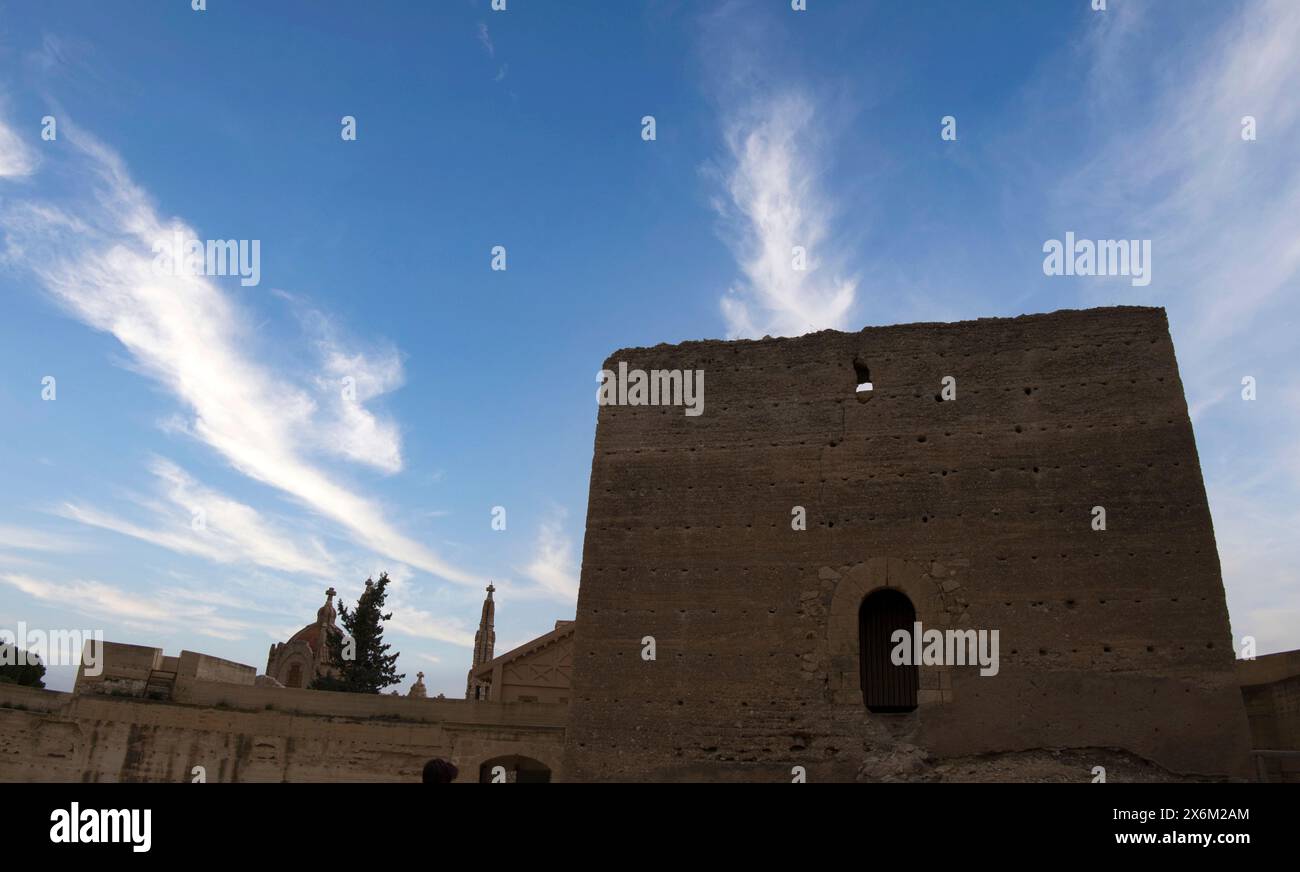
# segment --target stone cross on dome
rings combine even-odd
[[[318,623],[324,624],[331,627],[334,624],[337,614],[332,602],[336,594],[336,589],[332,586],[326,590],[327,599],[325,603],[318,611]]]
[[[417,672],[417,679],[408,691],[408,697],[421,698],[427,698],[427,690],[423,682],[424,672]]]

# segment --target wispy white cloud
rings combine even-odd
[[[392,616],[386,625],[396,631],[412,637],[436,640],[471,649],[474,643],[474,631],[458,618],[442,615],[437,615],[427,610],[416,607],[409,602],[401,600],[393,600]]]
[[[4,221],[0,226],[5,230],[3,251],[0,251],[0,265],[20,268],[27,253],[24,247],[24,240],[38,238],[56,228],[61,232],[72,234],[88,233],[90,229],[76,217],[50,204],[27,201],[11,201],[6,203],[0,217]]]
[[[51,582],[20,574],[2,574],[0,580],[38,600],[54,603],[97,616],[110,616],[131,622],[170,623],[173,617],[166,605],[145,597],[136,596],[111,585],[95,581]]]
[[[541,592],[555,599],[569,603],[576,601],[579,586],[578,569],[574,560],[572,542],[564,532],[563,525],[566,514],[563,509],[556,507],[551,514],[540,526],[536,541],[534,555],[529,564],[521,568],[522,574],[537,584]]]
[[[47,565],[47,561],[10,552],[0,551],[0,566],[10,567],[11,568],[20,566],[29,567],[43,567]]]
[[[71,610],[97,620],[114,619],[127,626],[153,631],[182,629],[214,638],[237,640],[244,638],[248,631],[259,628],[256,623],[231,618],[227,612],[210,605],[188,603],[160,595],[140,595],[109,584],[93,580],[52,581],[31,575],[7,573],[0,575],[0,580],[39,602]]]
[[[1192,368],[1206,385],[1222,384],[1224,348],[1249,332],[1256,335],[1279,306],[1293,307],[1300,276],[1300,161],[1296,161],[1294,144],[1300,136],[1300,68],[1300,6],[1289,0],[1257,0],[1230,17],[1205,45],[1184,49],[1196,58],[1169,57],[1156,11],[1131,4],[1117,5],[1113,25],[1093,32],[1088,42],[1092,52],[1091,122],[1103,135],[1091,158],[1063,178],[1053,193],[1057,209],[1079,223],[1102,224],[1114,232],[1153,239],[1156,272],[1148,301],[1166,304],[1178,320],[1181,364]],[[1258,141],[1242,140],[1242,119],[1249,114],[1258,122]],[[1114,75],[1137,66],[1145,75]],[[1109,296],[1111,289],[1097,285],[1096,293]]]
[[[789,91],[775,96],[761,97],[735,111],[727,121],[724,136],[728,151],[725,200],[715,202],[727,223],[726,236],[745,278],[720,301],[730,336],[797,335],[815,330],[845,328],[856,299],[857,280],[842,273],[830,230],[837,208],[823,189],[818,147],[812,135],[817,107],[807,93]]]
[[[481,21],[477,23],[477,39],[484,48],[490,58],[495,58],[495,48],[491,38],[488,26],[485,22]]]
[[[495,60],[496,54],[496,49],[486,22],[481,21],[477,23],[476,34],[478,40],[483,47],[489,59]],[[494,82],[500,82],[505,78],[508,72],[508,64],[503,63],[498,65],[497,72],[494,78]]]
[[[38,162],[36,153],[15,130],[0,120],[0,178],[12,178],[30,175],[36,170]]]
[[[315,446],[325,452],[390,473],[401,471],[403,463],[400,432],[395,422],[379,415],[365,404],[402,386],[404,377],[401,355],[392,345],[376,343],[372,352],[361,351],[342,339],[340,327],[323,313],[306,305],[304,301],[282,292],[277,293],[294,304],[317,349],[320,371],[313,380],[322,412],[313,433]]]
[[[719,301],[729,338],[798,335],[816,330],[852,328],[858,293],[857,271],[850,268],[850,240],[864,228],[848,226],[839,200],[846,193],[844,184],[833,184],[834,147],[853,106],[840,100],[838,83],[824,80],[814,86],[796,73],[804,64],[779,15],[759,14],[750,4],[729,0],[711,5],[696,18],[703,91],[716,106],[723,152],[704,167],[714,192],[711,203],[719,216],[718,233],[735,258],[740,275]],[[855,82],[848,89],[861,92],[862,84]]]
[[[90,187],[89,195],[76,203],[52,207],[7,201],[0,211],[0,225],[11,238],[9,247],[52,297],[86,324],[115,336],[130,353],[133,367],[166,387],[190,412],[189,431],[245,475],[280,490],[344,528],[363,546],[456,583],[477,583],[477,577],[453,565],[393,526],[377,503],[349,489],[313,461],[322,415],[309,392],[257,360],[245,319],[230,297],[209,277],[158,275],[153,268],[153,245],[178,230],[186,236],[201,237],[177,219],[162,221],[146,194],[131,179],[120,157],[66,120],[61,121],[60,138],[80,159]],[[338,453],[392,470],[400,464],[391,432],[376,425],[366,438],[335,445]],[[392,375],[370,361],[339,353],[333,365],[358,364],[364,376],[362,392],[392,383]],[[43,215],[76,215],[77,233],[67,220],[41,220]],[[345,409],[334,432],[339,433],[347,420],[366,420]]]
[[[96,508],[68,503],[55,512],[68,519],[128,536],[180,553],[198,556],[222,564],[249,563],[288,573],[304,573],[327,578],[337,576],[338,566],[321,543],[315,542],[313,552],[303,551],[288,532],[278,529],[253,508],[199,483],[174,463],[157,457],[151,464],[151,470],[158,481],[166,502],[162,505],[142,502],[153,514],[153,526],[143,526]]]
[[[0,547],[23,551],[30,551],[64,553],[82,550],[83,544],[72,538],[30,528],[5,525],[0,525]]]

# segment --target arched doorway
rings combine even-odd
[[[506,782],[513,783],[549,783],[551,779],[551,771],[546,765],[534,759],[517,755],[509,755],[490,759],[481,763],[479,782],[484,783],[493,783],[500,780],[502,773]],[[503,773],[493,772],[497,767],[501,767]]]
[[[895,665],[890,657],[894,647],[891,637],[896,630],[905,629],[911,635],[916,617],[915,609],[910,599],[900,591],[888,587],[872,592],[863,599],[859,611],[859,655],[863,703],[872,713],[901,713],[916,710],[919,679],[917,664]]]

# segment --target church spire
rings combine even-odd
[[[467,679],[466,699],[486,699],[490,684],[475,680],[473,673],[477,667],[492,660],[494,655],[495,640],[494,621],[495,604],[493,598],[494,587],[490,582],[486,589],[487,595],[483,603],[479,628],[475,635],[475,642],[472,666]]]

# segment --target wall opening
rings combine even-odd
[[[303,688],[302,666],[298,663],[293,663],[290,668],[285,686],[292,688]]]
[[[907,630],[910,639],[916,617],[915,609],[909,598],[900,591],[887,588],[875,591],[864,598],[859,610],[859,649],[861,686],[865,708],[874,713],[902,713],[916,710],[919,682],[918,665],[894,665],[891,654],[896,645],[890,638],[896,630]]]
[[[422,783],[452,783],[459,774],[458,768],[449,761],[441,758],[434,758],[426,762],[422,772]]]
[[[870,397],[873,386],[869,367],[862,357],[858,355],[853,362],[856,380],[856,392],[859,399],[864,401]]]
[[[491,759],[483,762],[480,767],[480,783],[493,783],[495,778],[494,770],[500,766],[504,771],[505,781],[509,783],[549,783],[551,779],[551,771],[546,765],[532,758],[516,755],[510,755]]]

